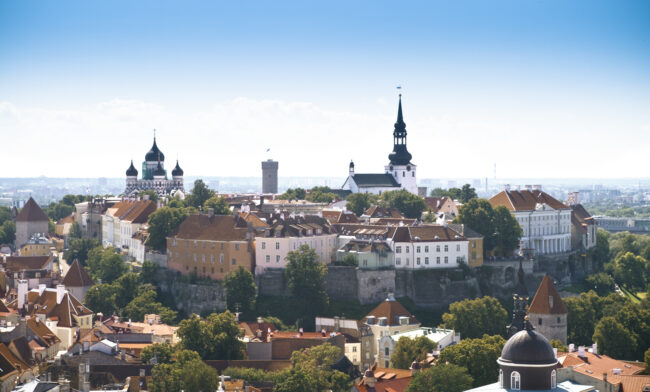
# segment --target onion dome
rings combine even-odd
[[[159,149],[156,143],[156,139],[154,135],[154,140],[152,148],[146,153],[145,157],[145,161],[150,162],[163,161],[164,163],[164,155]]]
[[[406,135],[407,137],[406,125],[403,120],[401,97],[400,93],[397,121],[394,126],[394,130],[393,134],[394,138],[394,149],[389,155],[390,163],[394,165],[406,165],[410,163],[412,156],[408,151],[406,145]]]
[[[501,356],[498,360],[499,364],[515,366],[520,364],[525,365],[554,365],[557,361],[552,347],[548,340],[541,334],[533,330],[531,325],[527,322],[526,329],[519,332],[512,336],[505,344],[502,351]]]
[[[183,171],[180,167],[177,159],[176,165],[172,171],[172,176],[176,177],[179,176],[183,176],[184,172]]]
[[[158,163],[158,164],[154,172],[154,176],[165,176],[166,173],[165,172],[159,160]]]
[[[138,173],[137,169],[134,167],[133,162],[131,159],[131,163],[129,168],[127,169],[126,174],[127,177],[137,177]]]

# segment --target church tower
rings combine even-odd
[[[403,120],[401,94],[399,94],[399,99],[397,121],[394,126],[393,138],[394,142],[393,150],[389,155],[389,165],[385,166],[386,173],[391,174],[399,185],[404,189],[414,194],[418,194],[416,175],[416,165],[411,163],[412,155],[408,152],[406,142],[407,136],[406,125]]]

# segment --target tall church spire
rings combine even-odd
[[[401,94],[399,94],[399,98],[397,120],[394,126],[394,130],[393,134],[394,144],[393,152],[389,154],[389,158],[391,165],[406,165],[410,163],[412,156],[408,151],[406,145],[406,138],[407,134],[406,129],[406,125],[403,120]]]

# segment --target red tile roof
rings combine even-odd
[[[464,241],[467,239],[457,232],[448,227],[437,225],[423,225],[421,226],[405,226],[397,227],[393,236],[393,240],[396,242],[422,242],[445,241]]]
[[[211,217],[204,215],[189,215],[172,235],[179,239],[202,240],[225,241],[245,241],[248,229],[244,227],[236,227],[236,221],[234,217],[230,215],[215,215]]]
[[[82,267],[77,259],[75,259],[65,276],[62,283],[67,287],[88,287],[93,285],[93,282],[89,275],[87,271]]]
[[[418,320],[399,302],[392,298],[388,298],[367,314],[362,320],[362,323],[366,321],[368,316],[375,316],[376,319],[383,317],[387,318],[388,325],[393,326],[399,325],[399,317],[409,317],[409,324],[418,323]]]
[[[494,207],[499,206],[504,206],[511,211],[530,211],[535,210],[538,204],[545,204],[556,210],[563,209],[569,209],[569,207],[543,191],[537,190],[504,190],[489,199],[489,201]]]
[[[133,223],[146,223],[150,214],[156,210],[156,203],[150,200],[144,200],[140,201],[122,201],[117,203],[110,208],[115,210],[112,215],[124,221],[129,221]]]
[[[529,307],[528,312],[536,314],[566,314],[568,313],[567,309],[553,283],[550,277],[547,274],[543,279]],[[551,303],[551,297],[553,298]]]
[[[51,269],[51,265],[48,265],[53,262],[54,257],[50,255],[51,256],[10,256],[6,258],[6,263],[5,270],[12,272],[18,272],[26,270],[36,270]]]
[[[640,365],[631,364],[626,362],[614,359],[606,355],[595,354],[585,351],[585,358],[581,358],[577,352],[565,353],[558,353],[558,361],[563,368],[572,367],[574,371],[599,380],[603,380],[603,374],[607,373],[607,381],[613,385],[621,384],[620,392],[642,391],[644,386],[650,385],[650,375],[640,375],[644,368]],[[613,369],[618,369],[620,374],[614,374]]]
[[[49,221],[48,217],[34,200],[31,196],[27,202],[17,215],[15,219],[16,222],[34,222]]]

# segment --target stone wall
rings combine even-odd
[[[202,283],[190,283],[186,277],[182,277],[176,271],[160,268],[157,271],[157,281],[161,290],[167,295],[171,295],[178,309],[183,311],[188,314],[194,313],[199,314],[206,312],[211,312],[226,310],[225,294],[225,290],[220,282],[215,281],[208,284]]]
[[[265,270],[265,274],[256,275],[255,278],[256,284],[258,288],[258,294],[268,296],[289,296],[290,292],[284,274],[284,269],[276,269],[270,268]]]
[[[338,300],[348,300],[357,297],[359,284],[356,275],[356,268],[351,266],[328,266],[327,276],[325,276],[325,285],[326,291],[331,299]]]

